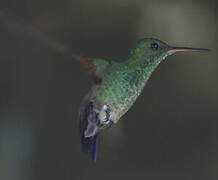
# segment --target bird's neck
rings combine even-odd
[[[156,57],[149,56],[151,57],[146,57],[142,54],[143,55],[137,54],[130,54],[127,59],[125,63],[125,68],[126,66],[127,71],[134,73],[136,73],[141,79],[148,80],[152,73],[157,67],[161,61],[160,57],[159,59],[155,56]]]

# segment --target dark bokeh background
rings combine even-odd
[[[218,179],[218,103],[218,85],[217,81],[218,71],[217,51],[218,45],[218,3],[214,0],[169,0],[163,1],[151,0],[62,0],[1,0],[0,5],[0,127],[0,180],[92,180],[111,180],[130,179],[145,180],[214,180]],[[96,165],[91,163],[89,158],[81,153],[78,129],[78,111],[81,100],[92,84],[84,71],[71,57],[71,52],[94,57],[111,58],[125,55],[127,51],[136,40],[144,37],[155,37],[174,45],[201,47],[214,49],[211,53],[182,53],[170,57],[156,70],[142,94],[134,106],[117,125],[102,135],[99,159]]]

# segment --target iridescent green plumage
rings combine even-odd
[[[172,47],[161,41],[153,38],[146,38],[136,43],[136,44],[130,51],[128,56],[119,61],[115,60],[108,61],[100,59],[82,59],[82,61],[94,78],[99,80],[92,88],[85,98],[82,105],[80,113],[80,120],[82,137],[83,149],[91,153],[94,161],[96,160],[97,155],[96,140],[100,130],[113,124],[118,122],[121,117],[128,111],[142,91],[146,83],[155,69],[160,63],[163,60],[169,55],[175,52],[180,51],[207,50],[206,49],[179,47]]]

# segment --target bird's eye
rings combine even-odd
[[[150,46],[151,49],[154,50],[159,50],[159,45],[156,43],[152,43]]]

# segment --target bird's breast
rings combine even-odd
[[[114,121],[115,122],[117,122],[130,108],[136,100],[137,98],[140,94],[145,84],[145,79],[136,72],[132,72],[128,73],[124,73],[118,76],[113,77],[113,76],[109,77],[109,78],[102,82],[102,84],[98,85],[94,88],[95,90],[96,96],[103,104],[107,104],[111,108]]]

